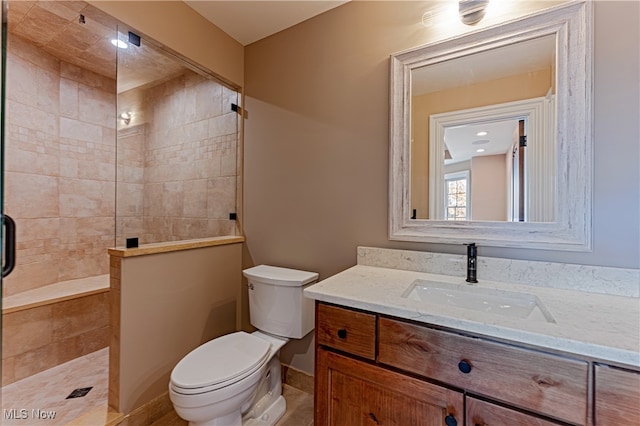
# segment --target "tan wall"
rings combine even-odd
[[[555,83],[550,67],[528,73],[499,79],[416,96],[412,99],[411,160],[411,208],[417,210],[417,219],[429,219],[429,121],[431,115],[436,114],[486,106],[545,96]]]
[[[133,257],[112,257],[112,337],[110,349],[110,386],[109,405],[120,412],[127,414],[168,390],[170,374],[174,366],[190,351],[205,342],[236,330],[238,326],[239,293],[241,277],[242,243],[235,243],[210,247]]]
[[[89,0],[88,2],[135,29],[210,70],[229,83],[235,86],[242,86],[244,69],[243,58],[243,46],[200,15],[181,1],[99,1]]]
[[[245,88],[248,117],[245,124],[244,191],[244,227],[247,243],[245,264],[265,263],[316,271],[324,278],[356,264],[356,246],[363,245],[464,254],[464,246],[388,241],[389,54],[457,33],[478,29],[447,21],[426,29],[420,23],[420,18],[430,2],[377,2],[355,1],[346,4],[245,48]],[[640,147],[638,143],[637,117],[640,113],[639,53],[638,49],[640,5],[636,2],[594,2],[595,60],[595,118],[594,251],[589,253],[560,253],[556,251],[479,247],[479,255],[509,258],[627,267],[640,267],[640,196],[638,192]],[[514,7],[545,7],[543,2],[503,2]],[[625,209],[610,208],[620,201]],[[435,30],[444,30],[442,37]]]

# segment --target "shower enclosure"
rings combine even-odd
[[[125,245],[127,239],[138,238],[138,245],[237,234],[235,217],[238,180],[238,140],[240,119],[231,104],[239,105],[239,92],[216,79],[211,73],[189,62],[83,1],[8,1],[2,18],[6,20],[6,63],[3,118],[2,213],[12,217],[16,225],[15,270],[2,280],[3,332],[2,359],[4,385],[108,345],[109,247]],[[3,265],[7,260],[6,243],[2,239]]]

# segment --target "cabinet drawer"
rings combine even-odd
[[[595,369],[595,425],[636,425],[640,424],[640,373],[636,372],[628,371],[606,366],[597,365]]]
[[[351,310],[323,304],[317,304],[316,337],[318,344],[327,346],[359,356],[374,360],[375,356],[376,316],[372,314],[364,313]]]
[[[466,397],[466,426],[511,426],[515,425],[522,426],[558,426],[559,424],[526,414],[470,397]]]
[[[474,393],[480,394],[573,423],[585,424],[587,420],[588,363],[499,343],[459,335],[380,317],[378,357],[379,362],[453,385]]]

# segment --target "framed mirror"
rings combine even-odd
[[[391,97],[389,238],[393,240],[446,243],[476,242],[480,245],[580,251],[591,251],[592,134],[591,103],[591,25],[592,7],[589,1],[572,2],[457,37],[391,55]]]

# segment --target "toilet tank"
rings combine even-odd
[[[303,289],[317,281],[318,273],[265,265],[260,265],[243,271],[244,276],[248,278],[250,319],[252,325],[262,331],[279,336],[290,338],[301,338],[314,329],[314,300],[303,297]]]

